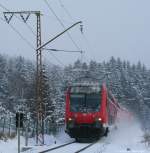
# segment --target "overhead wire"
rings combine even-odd
[[[90,50],[94,50],[93,49],[91,46],[91,44],[90,44],[88,39],[87,38],[83,32],[83,35],[82,35],[86,44],[87,44]],[[92,54],[91,54],[92,56],[94,55]]]
[[[47,5],[49,9],[53,14],[56,18],[57,20],[64,29],[64,31],[66,27],[65,26],[61,20],[57,15],[50,5],[47,1],[48,0],[44,0],[45,4]],[[78,50],[81,50],[79,46],[77,44],[73,39],[69,32],[67,32],[67,34],[70,39],[74,45]]]
[[[68,16],[73,22],[74,20],[72,16],[68,10],[63,3],[62,0],[58,0],[60,4],[60,5]]]
[[[30,25],[28,25],[25,21],[25,24],[27,27],[31,32],[35,37],[36,35],[36,34],[33,30]],[[0,3],[0,7],[5,10],[9,12],[10,12],[10,10]],[[14,15],[15,17],[22,22],[22,21],[15,13]]]
[[[22,40],[25,41],[28,46],[31,46],[29,47],[35,50],[34,46],[19,32],[14,26],[9,23],[8,25],[10,26],[13,31],[17,33]],[[0,20],[6,23],[7,24],[5,20],[1,17],[0,16]]]
[[[13,25],[9,23],[8,25],[9,25],[11,29],[19,35],[19,36],[30,48],[35,50],[35,47],[21,34]],[[62,66],[62,64],[65,68],[65,65],[52,53],[51,52],[51,57],[52,55],[54,59],[55,58],[56,61]],[[28,28],[29,30],[30,28],[30,32],[31,31],[33,35],[36,35],[33,31],[31,27],[26,23],[26,24]],[[9,12],[10,12],[8,9],[1,4],[0,3],[0,7],[4,9]],[[0,20],[7,24],[7,22],[5,21],[6,20],[1,17],[0,18],[0,19]],[[22,20],[17,16],[15,14],[16,18],[19,18],[17,19]],[[63,80],[61,74],[60,76],[61,80]]]
[[[65,26],[58,16],[57,16],[55,12],[47,1],[48,0],[45,0],[45,2],[49,8],[50,10],[54,15],[63,28],[65,29]],[[81,61],[83,57],[83,53],[84,53],[81,49],[76,43],[71,36],[69,32],[67,32],[68,35],[70,39],[78,50],[80,50],[81,56]],[[74,22],[72,17],[68,10],[66,8],[63,4],[61,0],[60,2],[59,0],[61,7],[63,7],[63,8],[72,21]]]
[[[43,13],[42,14],[43,16],[51,18],[51,20],[55,20],[56,22],[56,17],[55,19],[50,15]],[[69,24],[73,24],[74,22],[73,21],[69,21],[67,20],[61,19],[61,21],[66,23]]]
[[[63,28],[65,31],[66,28],[62,21],[61,20],[57,15],[50,5],[47,1],[48,0],[44,0],[45,4],[47,5],[49,9],[56,18],[57,20]],[[80,48],[73,39],[69,32],[67,32],[67,34],[70,39],[74,45],[78,50],[82,50]],[[65,66],[52,52],[50,52],[53,57],[57,60],[58,63],[59,61],[59,65],[60,63],[62,67],[62,65]]]
[[[64,52],[77,53],[82,53],[84,51],[77,51],[73,50],[75,51],[71,50],[67,50],[59,49],[48,48],[44,48],[42,49],[47,50],[57,52]]]
[[[60,65],[61,67],[63,65],[65,67],[64,63],[59,60],[52,52],[49,52],[55,59]]]
[[[62,0],[58,0],[60,4],[60,6],[63,8],[63,10],[65,11],[69,18],[73,21],[75,20],[73,18],[72,16],[66,7],[65,6],[63,3]],[[87,44],[90,50],[93,50],[93,49],[90,44],[86,36],[85,36],[84,32],[82,32],[82,36],[83,36],[83,38],[86,44]],[[81,58],[83,58],[82,56]],[[93,56],[93,54],[92,55]],[[83,55],[82,55],[83,56]]]
[[[27,45],[31,48],[35,50],[35,47],[21,34],[13,25],[9,23],[10,24],[8,24],[13,31],[16,32],[23,41],[26,42]],[[51,54],[55,59],[55,61],[56,59],[58,63],[62,66],[62,65],[65,66],[52,52]],[[9,12],[11,11],[5,7],[5,6],[0,3],[0,7],[5,10]],[[36,35],[30,26],[26,23],[26,24],[28,28],[32,33],[32,34],[36,36]],[[5,18],[4,20],[1,16],[0,19],[1,20],[6,23]],[[17,15],[14,15],[16,18],[22,21]]]
[[[68,16],[71,20],[71,21],[75,21],[74,20],[72,16],[68,10],[63,3],[62,0],[58,0],[58,2],[59,2],[61,7],[62,7],[64,11]],[[84,34],[83,31],[83,24],[81,28],[80,26],[80,29],[83,37]],[[83,53],[85,52],[82,52],[81,57],[81,61],[83,61]],[[81,29],[82,29],[82,30],[81,31]]]

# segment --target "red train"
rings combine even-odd
[[[70,137],[75,138],[78,142],[82,139],[97,139],[102,136],[107,136],[109,130],[108,129],[109,125],[113,124],[115,122],[117,115],[117,111],[119,107],[118,103],[117,102],[113,96],[107,89],[105,84],[104,83],[100,86],[97,84],[90,84],[84,83],[86,84],[77,84],[69,87],[66,93],[66,110],[65,114],[66,130]]]

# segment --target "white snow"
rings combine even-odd
[[[83,152],[84,153],[148,153],[150,152],[150,148],[148,148],[143,142],[142,144],[143,136],[143,132],[141,129],[140,125],[137,121],[132,118],[123,118],[123,120],[118,121],[117,125],[115,126],[118,128],[115,128],[111,129],[109,134],[107,138],[103,138],[94,146],[88,149],[90,150]]]
[[[143,142],[142,144],[143,137],[143,133],[141,129],[140,124],[136,121],[132,119],[128,120],[129,119],[123,119],[121,122],[119,121],[116,128],[111,129],[109,134],[108,137],[104,137],[99,140],[99,142],[87,150],[82,153],[148,153],[150,152],[150,148],[148,148]],[[51,135],[52,136],[45,135],[45,145],[43,146],[36,146],[35,143],[35,139],[30,139],[29,141],[29,145],[31,148],[30,150],[23,152],[26,153],[37,153],[40,151],[47,149],[52,148],[58,145],[74,141],[70,137],[63,132],[62,132],[55,136],[55,137]],[[0,141],[0,153],[17,153],[17,138],[11,140],[6,141],[8,142]],[[77,143],[74,145],[70,145],[65,151],[65,148],[62,148],[57,151],[54,151],[54,153],[60,153],[60,151],[65,153],[72,153],[74,148],[75,149],[79,149],[88,144],[81,144]],[[21,147],[23,147],[25,143],[23,137],[21,137]]]
[[[17,146],[18,142],[16,137],[15,139],[11,140],[4,141],[0,140],[0,153],[17,153],[18,149],[17,151]],[[23,139],[21,137],[21,139],[23,143]]]
[[[133,120],[127,121],[128,120],[120,122],[117,126],[117,129],[112,130],[109,137],[109,143],[105,148],[103,152],[104,153],[124,153],[128,152],[143,153],[149,152],[146,147],[142,142],[143,137],[143,133],[141,129],[139,124],[135,121]]]

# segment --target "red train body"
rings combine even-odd
[[[112,94],[108,92],[106,87],[104,83],[101,87],[96,85],[97,86],[83,85],[78,85],[70,87],[68,89],[66,93],[66,108],[65,117],[66,127],[66,131],[70,136],[71,137],[77,139],[77,140],[81,138],[98,138],[104,135],[107,135],[109,125],[114,123],[116,119],[117,115],[117,110],[119,106],[116,101]]]

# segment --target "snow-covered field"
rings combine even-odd
[[[83,152],[84,153],[148,153],[150,152],[150,148],[148,148],[145,144],[141,142],[143,139],[143,133],[138,122],[131,120],[129,121],[125,120],[123,121],[118,123],[117,128],[112,128],[107,138],[104,137],[100,139],[98,143]],[[56,136],[50,136],[46,135],[45,138],[46,145],[42,146],[36,146],[35,144],[35,140],[30,138],[29,143],[29,147],[31,147],[31,149],[23,153],[37,153],[40,151],[47,149],[52,148],[58,145],[73,141],[73,139],[70,139],[65,133],[61,132]],[[8,140],[7,142],[1,141],[0,142],[0,153],[17,153],[17,138],[13,139],[15,140]],[[60,149],[57,151],[53,151],[53,153],[60,153],[61,150],[61,153],[73,153],[73,148],[81,148],[86,144],[82,144],[76,143],[78,144],[68,146]],[[21,138],[21,147],[23,147],[25,143],[23,138]]]

